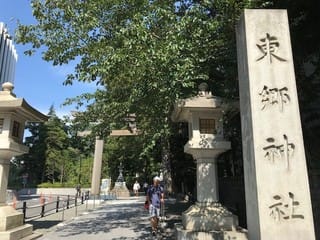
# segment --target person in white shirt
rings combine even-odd
[[[139,185],[138,181],[136,181],[133,186],[133,190],[135,195],[138,196],[138,192],[140,188],[140,183]]]

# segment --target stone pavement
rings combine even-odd
[[[92,203],[86,204],[86,203],[78,205],[77,207],[72,206],[68,209],[65,208],[64,211],[60,210],[57,214],[55,211],[48,212],[50,213],[45,213],[45,217],[36,217],[26,221],[26,223],[31,224],[33,225],[33,229],[37,232],[43,234],[54,231],[57,227],[61,226],[83,214],[88,213],[94,210],[94,208],[98,207],[100,201],[96,201],[95,207]]]
[[[57,240],[63,239],[74,240],[72,239],[81,240],[85,239],[96,240],[106,239],[115,240],[144,239],[175,239],[174,227],[174,223],[181,221],[180,214],[188,207],[188,203],[177,203],[172,200],[166,200],[166,214],[167,218],[165,227],[160,230],[156,238],[152,237],[151,234],[148,212],[144,209],[144,203],[145,197],[133,197],[124,199],[106,201],[94,209],[90,204],[86,212],[85,204],[78,208],[78,216],[74,217],[75,209],[69,209],[64,212],[64,222],[61,222],[62,213],[54,214],[45,218],[40,219],[33,221],[35,231],[43,233],[43,236],[38,240]]]

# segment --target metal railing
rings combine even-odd
[[[35,218],[43,217],[48,215],[60,212],[73,207],[78,208],[76,207],[85,203],[89,200],[89,192],[87,192],[80,195],[69,196],[71,195],[61,195],[53,197],[49,196],[42,196],[42,194],[39,198],[40,204],[32,205],[28,205],[28,201],[23,201],[22,203],[22,207],[17,207],[17,211],[22,211],[24,218],[24,222],[31,220]],[[55,200],[51,199],[55,197]]]

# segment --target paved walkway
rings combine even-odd
[[[72,206],[68,209],[65,208],[64,211],[60,210],[57,214],[55,211],[48,212],[50,213],[45,213],[45,217],[36,217],[26,222],[32,224],[34,230],[42,234],[46,234],[53,231],[58,227],[62,226],[75,219],[76,219],[83,214],[87,214],[94,210],[98,207],[99,203],[97,200],[95,206],[94,206],[91,201],[91,204],[86,204],[86,203],[78,205],[77,207]]]
[[[95,240],[108,239],[113,240],[146,239],[175,239],[174,234],[174,223],[180,221],[180,213],[188,206],[184,205],[179,209],[174,202],[167,201],[167,210],[173,209],[178,212],[171,211],[171,213],[167,212],[167,216],[166,227],[162,228],[158,234],[157,238],[152,237],[151,234],[148,212],[143,208],[145,197],[134,197],[126,199],[106,201],[94,209],[87,211],[83,208],[86,205],[82,205],[82,209],[78,207],[78,217],[69,217],[74,215],[74,209],[70,209],[64,213],[65,219],[70,219],[63,222],[58,219],[54,220],[54,217],[57,218],[56,214],[47,217],[52,219],[41,219],[33,222],[35,231],[45,234],[38,240],[56,240],[60,239],[77,240]],[[52,220],[52,226],[46,225]],[[39,221],[43,222],[44,226],[41,227],[41,223]],[[58,221],[60,224],[56,225]],[[61,217],[61,212],[59,216]]]

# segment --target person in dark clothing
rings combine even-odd
[[[80,197],[81,191],[81,186],[78,184],[76,187],[76,196],[79,197]]]
[[[143,185],[143,190],[144,188],[145,195],[147,195],[148,189],[149,186],[147,182],[146,181]]]

